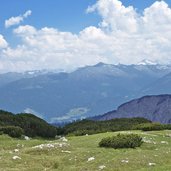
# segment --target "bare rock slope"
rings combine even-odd
[[[115,118],[122,118],[139,117],[143,117],[155,122],[166,123],[171,123],[171,95],[154,95],[150,96],[145,96],[141,98],[130,101],[119,106],[118,109],[107,113],[103,115],[92,118],[95,120],[109,120]]]

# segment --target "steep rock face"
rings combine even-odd
[[[129,102],[125,103],[118,107],[118,109],[114,111],[112,111],[103,115],[95,117],[94,119],[97,120],[109,120],[115,118],[121,118],[126,117],[124,118],[139,117],[143,117],[155,122],[167,123],[171,123],[171,95],[157,95],[155,96],[145,96],[141,98],[133,100]]]

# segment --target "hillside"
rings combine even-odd
[[[141,98],[130,101],[119,106],[117,110],[112,111],[100,116],[95,117],[92,119],[97,120],[109,120],[115,118],[120,118],[124,117],[128,118],[137,117],[141,117],[146,118],[154,122],[169,123],[171,123],[171,95],[154,95],[152,96],[145,96]]]
[[[0,111],[0,127],[4,128],[13,126],[12,128],[13,130],[16,126],[23,129],[25,135],[26,135],[30,137],[34,137],[36,136],[48,138],[54,138],[58,133],[58,129],[49,124],[45,121],[43,119],[39,118],[36,116],[32,114],[24,114],[26,113],[16,114],[16,115],[12,113],[1,110]]]
[[[114,132],[118,131],[131,130],[138,126],[138,125],[148,123],[150,124],[152,122],[148,120],[143,118],[118,118],[116,119],[101,121],[86,120],[76,121],[66,125],[63,127],[63,131],[65,135],[76,135],[76,136],[89,134],[89,135],[98,133],[109,132]]]
[[[135,65],[112,65],[101,63],[93,66],[87,66],[70,73],[66,73],[64,72],[60,73],[40,71],[28,72],[18,75],[10,73],[5,75],[0,75],[0,82],[6,78],[3,84],[0,88],[0,108],[16,113],[24,112],[33,113],[45,119],[50,122],[70,121],[72,120],[94,116],[113,110],[121,104],[132,99],[139,97],[144,92],[144,89],[171,71],[171,67],[169,66],[143,64]]]
[[[1,166],[0,170],[16,170],[14,171],[26,170],[30,171],[34,170],[39,171],[46,170],[57,171],[55,170],[64,171],[81,171],[79,170],[96,171],[102,170],[107,171],[135,171],[139,170],[144,171],[167,171],[171,170],[171,141],[170,134],[171,136],[171,131],[160,131],[150,132],[146,133],[137,131],[133,131],[133,133],[136,133],[143,137],[144,143],[140,148],[132,149],[117,149],[117,150],[109,148],[99,148],[98,143],[102,138],[118,134],[119,133],[106,133],[93,135],[89,136],[73,137],[66,137],[68,141],[65,142],[61,140],[50,141],[41,139],[33,139],[28,141],[24,140],[14,139],[4,135],[0,135],[0,166]],[[123,133],[131,133],[129,131]]]

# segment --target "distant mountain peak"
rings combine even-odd
[[[157,62],[145,59],[143,60],[136,65],[157,65]]]
[[[102,67],[107,65],[111,65],[110,64],[102,63],[104,62],[100,62],[95,65],[93,66],[98,67]]]

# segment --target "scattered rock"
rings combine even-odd
[[[25,141],[26,140],[30,140],[30,137],[26,136],[24,136]]]
[[[31,148],[36,148],[43,149],[48,148],[48,149],[60,147],[60,148],[69,146],[69,144],[65,143],[49,143],[47,144],[41,144],[33,147]]]
[[[19,149],[14,149],[14,152],[19,152]]]
[[[171,137],[171,134],[167,134],[164,136],[168,137]]]
[[[99,170],[102,170],[107,167],[103,165],[101,165],[100,167],[99,165]]]
[[[48,148],[54,148],[55,147],[54,144],[42,144],[38,145],[31,148],[41,148],[39,149]]]
[[[22,159],[18,156],[13,156],[12,158],[13,160],[20,159]]]
[[[161,141],[161,144],[168,144],[168,142],[166,141]]]
[[[60,140],[64,142],[65,142],[69,141],[64,137],[61,137]]]
[[[90,157],[90,159],[89,157],[87,161],[89,162],[95,160],[95,158],[94,157]]]
[[[153,144],[157,144],[157,143],[151,140],[146,139],[146,137],[143,137],[143,142]]]
[[[17,144],[17,147],[24,147],[24,145],[22,144]]]
[[[59,147],[62,148],[63,146],[62,142],[61,144],[60,142]]]
[[[69,153],[70,155],[71,151],[63,151],[62,149],[62,153]]]
[[[129,163],[129,161],[127,160],[123,160],[120,162],[125,163]]]
[[[149,163],[149,166],[155,166],[157,164],[155,163]]]

